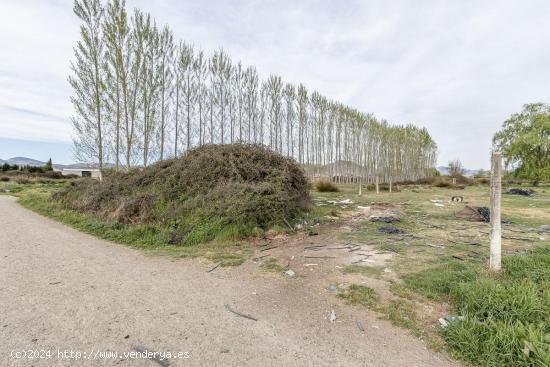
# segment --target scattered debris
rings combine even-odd
[[[504,236],[503,234],[502,238],[504,239],[515,240],[522,241],[526,241],[528,242],[534,240],[530,238],[513,237],[511,236]]]
[[[340,201],[329,200],[326,202],[330,204],[337,205],[335,204],[342,205],[353,204],[353,201],[349,199],[345,199]]]
[[[58,282],[51,282],[48,284],[53,285],[61,284],[61,281],[56,281]]]
[[[285,219],[287,218],[283,218],[283,220],[288,227],[289,227],[291,231],[293,231],[296,229],[290,225],[290,223]]]
[[[433,203],[442,203],[443,201],[444,200],[436,199],[430,199],[429,201]]]
[[[531,196],[536,192],[532,190],[531,189],[527,190],[519,188],[511,188],[513,189],[509,189],[506,193],[508,194],[515,195],[527,196]]]
[[[128,335],[124,336],[124,339],[128,339],[130,337],[129,333]]]
[[[335,322],[336,320],[336,315],[334,310],[331,310],[330,318],[330,322]]]
[[[444,207],[444,204],[438,203],[434,203],[435,206],[440,207]]]
[[[392,271],[392,270],[388,268],[384,268],[384,273],[391,273]]]
[[[168,367],[170,365],[169,361],[164,359],[159,356],[159,353],[151,351],[150,349],[143,346],[138,345],[133,347],[134,350],[145,355],[151,360],[155,362],[164,367]]]
[[[374,222],[392,223],[396,222],[400,222],[400,219],[392,216],[377,216],[373,215],[369,217],[369,221]]]
[[[363,326],[360,322],[355,323],[357,324],[357,328],[362,332],[366,331],[365,330]]]
[[[458,218],[464,219],[469,221],[486,222],[490,222],[490,209],[486,207],[465,206],[462,210],[459,211],[454,215]]]
[[[268,247],[260,250],[260,252],[262,252],[277,248],[279,246],[270,246],[272,247]]]
[[[449,315],[442,318],[439,318],[438,321],[439,322],[441,327],[444,328],[445,328],[451,323],[463,320],[464,318],[463,316],[459,316]]]
[[[218,268],[221,264],[221,262],[217,264],[213,267],[206,271],[209,273],[213,271]]]
[[[446,246],[442,244],[428,244],[427,246],[431,247],[436,248],[444,249]]]
[[[324,288],[330,291],[337,291],[337,286],[333,284],[331,284],[326,287]]]
[[[441,327],[444,328],[446,328],[448,326],[448,322],[444,319],[443,318],[439,318],[438,321],[439,322]]]
[[[305,256],[305,258],[314,259],[333,259],[337,257],[329,256]]]
[[[311,245],[313,246],[308,246],[304,247],[304,250],[317,251],[321,250],[322,248],[328,246],[326,245]]]
[[[452,202],[462,202],[464,200],[463,196],[452,196],[451,199]]]
[[[305,267],[316,266],[318,266],[318,264],[310,263],[308,264],[304,264]]]
[[[270,254],[266,254],[258,257],[253,258],[253,261],[258,261],[265,257],[270,256]]]
[[[290,269],[286,271],[283,273],[289,277],[293,277],[295,276],[295,272],[292,270]]]
[[[371,262],[373,261],[366,258],[362,258],[364,259],[361,259],[354,261],[350,264],[353,264],[351,265],[363,262]]]
[[[390,234],[400,234],[404,233],[402,230],[392,225],[387,225],[389,226],[382,226],[378,228],[378,231],[383,233]]]
[[[318,232],[313,231],[309,231],[308,234],[308,236],[315,236],[319,234]]]
[[[227,304],[225,304],[225,308],[232,313],[233,313],[241,317],[249,319],[254,321],[258,321],[258,319],[249,315],[244,314],[234,310]]]

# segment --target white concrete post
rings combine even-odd
[[[499,271],[501,267],[501,186],[502,157],[500,152],[492,152],[491,163],[490,208],[491,233],[490,244],[490,269],[494,271]]]

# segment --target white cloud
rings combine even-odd
[[[275,73],[292,82],[303,82],[308,88],[394,123],[412,123],[427,127],[440,146],[440,163],[460,157],[467,167],[488,167],[488,153],[492,136],[504,119],[521,108],[524,103],[550,100],[550,49],[547,45],[550,38],[550,2],[544,0],[506,1],[350,1],[227,1],[127,0],[129,8],[137,7],[152,13],[160,24],[169,23],[177,36],[209,52],[222,46],[237,60],[256,65],[263,76]],[[78,36],[78,22],[72,14],[72,1],[0,0],[0,137],[70,140],[70,89],[66,81],[72,50]]]

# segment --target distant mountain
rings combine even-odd
[[[46,162],[41,161],[30,158],[24,157],[14,157],[6,160],[0,159],[0,165],[6,163],[12,165],[16,164],[22,166],[20,165],[37,166],[45,166]],[[98,163],[76,163],[64,165],[53,162],[53,166],[55,170],[61,170],[65,168],[69,168],[76,169],[80,168],[93,169],[98,169]],[[104,168],[114,168],[116,164],[110,163],[104,163]]]
[[[0,164],[2,164],[7,163],[12,165],[14,164],[21,165],[38,166],[42,166],[46,164],[46,162],[44,162],[29,158],[25,157],[15,157],[5,160],[1,160],[0,158]]]

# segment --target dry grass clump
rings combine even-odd
[[[307,178],[294,160],[282,156],[262,146],[239,144],[225,145],[208,145],[191,150],[179,159],[163,161],[142,169],[135,169],[129,172],[119,172],[105,177],[102,183],[92,180],[81,180],[55,195],[53,199],[64,204],[67,208],[83,212],[93,213],[102,219],[133,225],[148,224],[159,225],[167,234],[167,241],[174,244],[193,244],[219,238],[232,238],[257,234],[270,227],[293,219],[309,207],[310,201]]]
[[[339,190],[337,186],[333,183],[331,181],[321,180],[322,181],[317,181],[315,184],[315,188],[316,188],[318,192],[338,192]]]
[[[441,188],[447,188],[452,187],[452,183],[444,180],[439,180],[433,184],[433,186]]]

